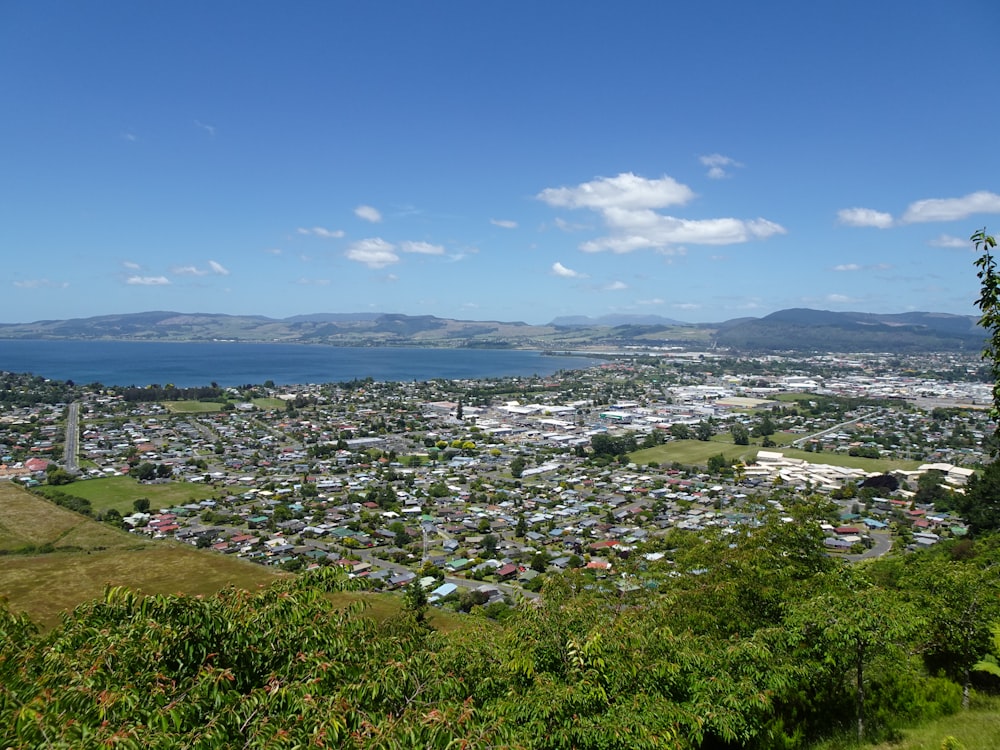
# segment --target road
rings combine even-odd
[[[79,402],[73,402],[68,406],[66,429],[64,444],[64,458],[63,463],[66,471],[72,473],[78,473],[79,467],[77,458],[79,446],[79,412],[80,406]]]
[[[893,541],[892,535],[887,531],[871,531],[870,535],[873,541],[873,546],[860,554],[856,555],[845,555],[845,558],[854,561],[875,558],[886,554],[892,549]]]
[[[877,412],[873,410],[865,414],[822,430],[818,432],[795,440],[790,445],[795,448],[801,448],[803,444],[811,440],[819,438],[826,435],[840,430],[847,426],[868,418]]]

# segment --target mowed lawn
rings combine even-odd
[[[59,507],[9,483],[0,484],[0,596],[7,599],[12,610],[25,612],[44,628],[56,624],[61,613],[70,611],[83,602],[100,596],[107,585],[125,585],[146,593],[181,593],[189,595],[209,595],[229,585],[250,589],[269,584],[280,574],[260,565],[167,541],[155,542],[121,531]],[[23,553],[30,546],[51,545],[52,551],[44,554]]]
[[[133,512],[133,504],[136,499],[147,498],[153,511],[199,501],[213,496],[215,492],[212,487],[203,484],[179,481],[172,481],[161,484],[142,484],[126,476],[82,480],[52,488],[64,493],[89,500],[95,513],[114,508],[124,516]],[[46,493],[46,488],[42,486],[41,491]]]
[[[759,450],[777,451],[789,458],[801,459],[813,463],[862,469],[869,472],[884,472],[896,469],[913,470],[922,463],[917,461],[878,459],[850,456],[845,453],[814,453],[792,448],[782,444],[766,449],[752,445],[746,446],[736,445],[718,435],[708,441],[686,440],[672,441],[662,445],[629,453],[630,460],[639,465],[655,462],[665,466],[675,462],[687,465],[706,465],[710,457],[722,454],[730,461],[754,462]],[[772,436],[772,440],[777,443],[789,443],[798,436],[783,433]]]
[[[221,411],[224,402],[214,402],[190,400],[185,400],[181,401],[167,401],[161,402],[162,406],[172,413],[184,414],[187,413],[211,413]]]

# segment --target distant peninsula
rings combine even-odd
[[[782,310],[760,318],[740,318],[718,323],[686,323],[654,315],[617,315],[592,318],[583,316],[559,317],[545,325],[530,325],[523,322],[475,321],[389,313],[320,313],[277,319],[264,316],[158,311],[0,325],[0,339],[267,342],[345,346],[391,346],[469,348],[516,348],[563,351],[672,347],[742,351],[915,352],[979,352],[986,337],[975,316],[922,312],[887,314],[825,311],[799,308]]]

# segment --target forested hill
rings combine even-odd
[[[410,346],[559,349],[679,346],[694,348],[721,347],[738,351],[930,352],[934,351],[979,352],[986,338],[974,316],[921,312],[885,314],[788,309],[760,318],[741,318],[719,323],[690,324],[656,316],[562,317],[542,326],[517,322],[455,320],[428,315],[417,316],[383,313],[324,313],[277,319],[267,317],[161,311],[0,325],[0,339],[281,342],[354,346]]]
[[[763,318],[745,318],[720,325],[714,339],[719,346],[748,350],[786,350],[914,352],[935,351],[959,351],[980,352],[985,341],[985,334],[976,317],[937,313],[915,312],[896,314],[882,314],[847,312],[834,312],[806,309],[790,309],[776,312]]]

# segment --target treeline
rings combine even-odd
[[[990,650],[990,627],[997,618],[996,545],[990,540],[941,546],[937,551],[847,567],[823,554],[818,526],[793,507],[796,524],[773,518],[739,536],[671,534],[663,541],[661,555],[614,562],[628,575],[596,580],[582,572],[549,577],[540,601],[523,604],[501,622],[470,615],[458,629],[444,634],[427,627],[421,599],[409,596],[403,613],[380,621],[366,616],[362,605],[336,606],[327,593],[352,586],[331,567],[252,593],[227,590],[213,597],[143,596],[120,588],[81,606],[50,632],[40,633],[26,618],[0,611],[0,744],[15,747],[148,747],[515,748],[621,750],[668,748],[792,750],[835,735],[890,738],[901,723],[921,721],[960,710],[968,686],[990,687],[973,667]]]
[[[68,403],[76,399],[80,391],[73,381],[50,380],[30,373],[20,373],[0,372],[0,405],[19,407],[28,407],[40,404],[51,404]]]
[[[130,386],[116,389],[117,393],[127,402],[147,402],[193,400],[198,401],[224,401],[224,391],[216,385],[184,388],[178,388],[171,386],[162,387],[155,384],[144,387]]]

